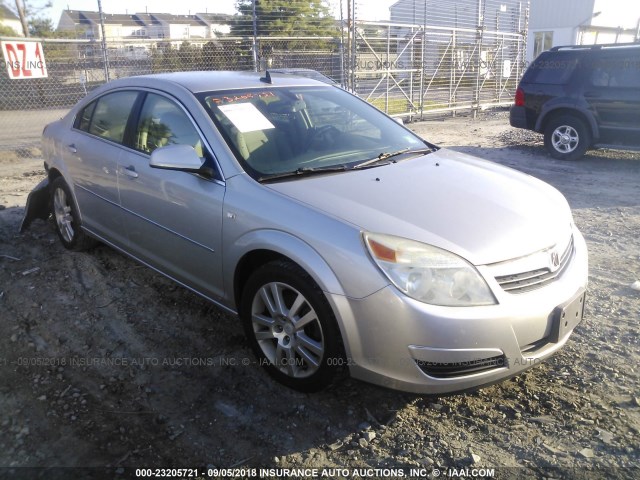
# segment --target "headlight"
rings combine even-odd
[[[464,259],[450,252],[436,247],[411,240],[384,234],[364,233],[365,245],[375,262],[394,285],[407,295],[415,299],[432,305],[451,306],[465,306],[492,305],[497,303],[487,284],[474,267]]]

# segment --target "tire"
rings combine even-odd
[[[256,270],[246,282],[241,299],[240,314],[246,334],[252,348],[270,375],[285,386],[304,392],[313,392],[321,390],[333,382],[336,378],[344,359],[340,334],[332,309],[320,288],[306,272],[290,261],[278,260],[266,264]]]
[[[562,160],[576,160],[582,157],[591,145],[591,133],[584,121],[572,115],[561,115],[550,120],[545,129],[544,136],[544,141],[545,147],[552,157]]]
[[[51,198],[50,196],[51,211],[57,235],[65,248],[75,251],[84,251],[94,246],[98,243],[86,234],[82,229],[80,219],[73,196],[69,187],[63,177],[58,177],[52,183],[50,188]]]

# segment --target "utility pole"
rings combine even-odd
[[[356,0],[351,0],[352,4],[351,9],[351,51],[352,75],[351,84],[352,91],[355,92],[357,87],[356,82],[357,56],[357,44],[356,5]]]
[[[344,33],[345,25],[343,11],[343,0],[340,0],[340,22],[341,38],[339,47],[340,59],[340,85],[344,88],[346,88],[345,71],[345,37]]]
[[[105,82],[109,82],[109,68],[107,50],[105,33],[104,16],[102,8],[101,0],[97,0],[98,6],[102,41],[101,41],[103,57],[105,77]]]
[[[353,63],[351,47],[352,38],[351,34],[352,16],[352,0],[346,0],[347,2],[347,61],[348,85],[348,89],[353,89],[352,78],[352,74],[354,66]]]
[[[29,30],[25,12],[25,8],[24,4],[22,0],[15,0],[16,9],[20,20],[24,36],[29,38]]]
[[[254,70],[256,72],[259,70],[258,65],[258,54],[257,50],[258,46],[257,41],[257,23],[256,4],[256,0],[253,0],[252,5],[253,34],[253,43],[252,47]]]

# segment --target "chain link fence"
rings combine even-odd
[[[479,33],[475,30],[459,28],[454,29],[404,24],[377,25],[375,34],[368,33],[366,27],[357,29],[356,42],[357,52],[351,73],[351,79],[355,92],[389,114],[412,118],[422,118],[427,114],[471,110],[475,112],[481,109],[509,105],[512,101],[521,73],[525,45],[523,36],[507,32],[484,31]]]
[[[223,70],[250,70],[270,68],[307,68],[316,70],[339,81],[341,77],[341,60],[338,41],[332,37],[306,37],[257,38],[257,66],[253,57],[254,39],[243,37],[227,37],[203,41],[165,40],[116,40],[106,42],[106,63],[100,42],[72,39],[32,39],[41,43],[48,74],[47,78],[10,79],[6,67],[0,70],[0,151],[13,150],[20,156],[36,155],[42,129],[49,122],[58,118],[90,91],[110,80],[137,75],[182,71]],[[2,40],[26,42],[24,38],[0,38]]]
[[[330,20],[325,16],[315,23],[294,22],[294,29],[286,33],[277,14],[263,12],[253,27],[245,14],[241,23],[231,17],[229,30],[212,38],[169,39],[159,34],[157,38],[105,38],[83,31],[80,39],[0,39],[12,41],[40,41],[48,72],[47,78],[10,79],[6,67],[0,70],[0,152],[11,150],[22,156],[37,155],[42,127],[63,114],[90,91],[109,80],[136,75],[180,71],[211,70],[264,70],[268,68],[307,68],[316,70],[390,114],[412,120],[434,113],[454,113],[462,109],[474,111],[494,106],[510,104],[520,76],[524,59],[528,2],[517,0],[400,0],[390,8],[390,20],[378,21],[366,20],[368,0],[345,0]]]
[[[399,0],[391,8],[390,21],[374,22],[357,20],[351,24],[347,48],[347,82],[352,90],[390,115],[411,119],[421,119],[428,114],[454,113],[461,110],[476,112],[483,109],[511,104],[524,66],[526,49],[526,35],[529,3],[525,0]],[[357,17],[359,8],[364,8],[364,3],[355,3]]]

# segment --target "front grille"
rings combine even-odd
[[[552,282],[562,274],[570,262],[574,249],[573,237],[572,236],[569,244],[559,259],[559,264],[557,269],[553,271],[548,267],[541,268],[516,274],[500,276],[495,277],[497,282],[506,292],[513,293],[523,293],[540,288]]]
[[[419,368],[426,374],[432,377],[439,378],[449,378],[479,373],[507,366],[505,355],[501,355],[493,357],[460,362],[446,363],[440,363],[417,360],[415,361]]]

